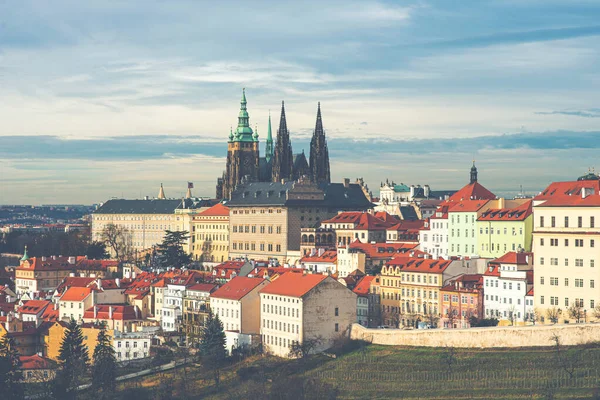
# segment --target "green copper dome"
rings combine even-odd
[[[258,135],[254,135],[254,133],[249,124],[249,117],[246,106],[247,104],[245,93],[245,89],[244,87],[241,100],[241,104],[240,111],[238,117],[238,125],[235,132],[232,137],[230,133],[230,141],[239,142],[258,142]]]

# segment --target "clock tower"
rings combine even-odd
[[[230,198],[231,193],[240,182],[245,178],[251,181],[258,181],[259,177],[259,149],[258,134],[251,129],[249,123],[249,117],[246,106],[247,104],[244,88],[242,96],[237,128],[235,131],[231,130],[229,135],[227,161],[225,174],[219,181],[217,188],[217,198]]]

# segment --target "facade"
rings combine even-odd
[[[456,203],[451,206],[448,211],[449,229],[449,256],[473,256],[478,254],[478,247],[477,222],[480,215],[489,208],[493,206],[490,200],[463,200]]]
[[[381,242],[385,242],[387,238],[387,230],[401,222],[387,213],[383,212],[373,214],[372,212],[342,212],[332,218],[325,220],[321,222],[321,227],[334,230],[339,245],[346,245],[352,243],[356,240],[364,243]]]
[[[194,260],[202,262],[223,262],[228,260],[229,250],[229,208],[220,203],[212,207],[193,216],[191,229],[192,241],[192,253]]]
[[[337,268],[337,252],[333,250],[328,251],[320,250],[318,252],[303,257],[299,260],[301,267],[315,273],[327,273],[332,274],[336,272]]]
[[[487,270],[484,274],[484,306],[485,318],[497,318],[500,325],[522,325],[527,322],[533,322],[533,307],[528,302],[527,295],[533,288],[533,253],[524,253],[510,252],[490,262]]]
[[[338,247],[338,269],[339,277],[344,277],[357,270],[363,273],[377,273],[383,266],[386,262],[399,255],[418,256],[420,251],[415,250],[418,245],[415,243],[362,243],[358,240],[348,245]]]
[[[424,225],[424,226],[419,232],[419,249],[426,253],[430,254],[434,257],[448,259],[449,255],[448,249],[449,247],[449,236],[448,205],[441,205]]]
[[[347,334],[351,324],[356,322],[356,313],[357,295],[345,286],[329,276],[317,274],[305,274],[285,273],[260,291],[260,331],[264,350],[279,357],[290,357],[290,348],[295,342],[302,343],[310,340],[315,342],[313,352],[320,352],[330,347],[335,339]]]
[[[197,283],[201,278],[197,273],[189,271],[165,280],[166,286],[163,292],[163,300],[161,324],[163,331],[168,332],[179,331],[183,319],[184,299],[188,288]]]
[[[137,326],[141,326],[143,319],[140,311],[137,306],[127,305],[96,305],[86,310],[83,316],[83,322],[90,323],[97,325],[102,323],[106,324],[107,330],[114,330],[122,332],[134,332]]]
[[[489,209],[482,213],[477,220],[478,243],[477,250],[480,257],[487,258],[497,258],[511,251],[523,251],[527,252],[531,251],[533,223],[532,200],[522,199],[524,200],[506,200],[506,203],[517,204],[513,207],[507,207],[495,209]],[[505,201],[501,198],[501,202]]]
[[[295,182],[259,183],[250,183],[238,186],[231,199],[227,204],[230,209],[230,238],[229,255],[231,259],[239,258],[258,259],[275,259],[282,263],[288,263],[294,255],[300,253],[301,229],[313,226],[336,215],[338,211],[353,210],[365,210],[371,207],[359,184],[350,184],[348,179],[343,182],[318,185],[303,179]]]
[[[596,179],[553,183],[533,199],[533,216],[534,220],[533,251],[535,258],[535,305],[545,322],[550,322],[549,312],[557,311],[559,322],[578,319],[572,317],[568,311],[574,310],[583,315],[582,321],[592,319],[592,310],[600,304],[599,265],[600,226],[598,222],[600,211],[600,180]]]
[[[146,358],[150,357],[151,337],[148,333],[138,332],[130,332],[126,333],[120,332],[116,332],[112,340],[117,362],[122,362]]]
[[[470,317],[481,318],[483,307],[482,294],[483,296],[482,283],[483,280],[481,275],[463,275],[447,283],[440,291],[441,305],[441,317],[439,323],[439,327],[450,328],[470,328]]]
[[[234,278],[210,295],[210,305],[211,309],[220,319],[223,324],[224,330],[237,332],[241,334],[258,334],[260,331],[260,302],[259,291],[270,283],[269,281],[259,278],[238,277]]]
[[[53,360],[58,360],[60,349],[68,324],[62,321],[58,321],[53,323],[41,337],[42,349],[42,353],[43,357],[47,357]],[[100,330],[100,326],[92,323],[84,323],[80,325],[84,339],[84,344],[87,347],[90,360],[93,360],[93,353],[97,343],[97,337]],[[107,330],[107,334],[112,336],[112,332]]]
[[[72,319],[76,321],[82,321],[84,316],[85,311],[96,304],[96,292],[87,287],[69,287],[59,299],[59,315],[61,320],[65,320],[67,322]]]
[[[201,333],[201,329],[204,325],[210,309],[210,294],[219,288],[216,285],[207,283],[198,283],[187,288],[185,294],[183,308],[183,326],[186,334],[196,337],[199,337]]]
[[[357,296],[357,320],[356,322],[365,327],[374,327],[379,326],[380,304],[380,295],[376,290],[376,286],[374,283],[380,279],[374,276],[363,276],[353,289],[353,291]]]

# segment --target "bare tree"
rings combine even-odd
[[[559,367],[567,373],[571,379],[574,377],[576,369],[580,363],[582,358],[583,350],[572,349],[570,350],[564,348],[560,341],[560,337],[555,333],[550,340],[554,342],[554,345],[557,362]]]
[[[441,358],[443,363],[447,365],[447,371],[449,374],[452,370],[452,366],[456,363],[457,360],[456,355],[456,351],[454,347],[447,347],[445,351],[442,353]]]
[[[517,309],[515,305],[511,305],[508,309],[508,318],[509,316],[511,326],[514,326],[516,318],[516,311]]]
[[[562,312],[561,310],[555,307],[553,307],[546,310],[546,315],[549,320],[554,324],[557,323]]]
[[[112,224],[107,224],[101,232],[101,239],[111,251],[119,262],[131,261],[133,253],[133,236],[130,230],[123,226]]]
[[[568,312],[569,316],[571,319],[575,319],[577,323],[581,323],[579,322],[584,318],[584,314],[583,309],[580,303],[579,302],[575,302],[569,307]]]
[[[317,337],[303,340],[302,343],[294,340],[290,346],[289,355],[292,358],[296,358],[303,359],[309,355],[323,342],[323,338],[319,336]]]
[[[600,320],[600,304],[593,309],[593,315],[595,319]]]
[[[458,317],[458,309],[451,305],[447,308],[446,313],[446,315],[445,315],[448,325],[449,328],[454,328],[454,324]]]

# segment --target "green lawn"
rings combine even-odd
[[[230,399],[235,398],[263,398],[267,392],[273,398],[284,399],[288,398],[299,399],[303,397],[285,397],[286,394],[306,391],[305,398],[317,398],[323,394],[337,391],[337,399],[528,399],[569,399],[596,398],[600,384],[600,346],[566,348],[558,361],[556,350],[550,348],[542,349],[470,350],[452,349],[410,348],[370,345],[347,352],[335,359],[321,355],[302,361],[291,361],[258,356],[224,369],[220,389],[215,387],[207,372],[198,367],[188,368],[188,380],[192,382],[186,398]],[[173,398],[182,398],[178,382],[183,374],[180,370],[160,378],[155,377],[128,383],[129,387],[140,386],[156,390],[161,381],[169,380],[173,382]],[[241,379],[238,370],[252,366],[251,372]]]

